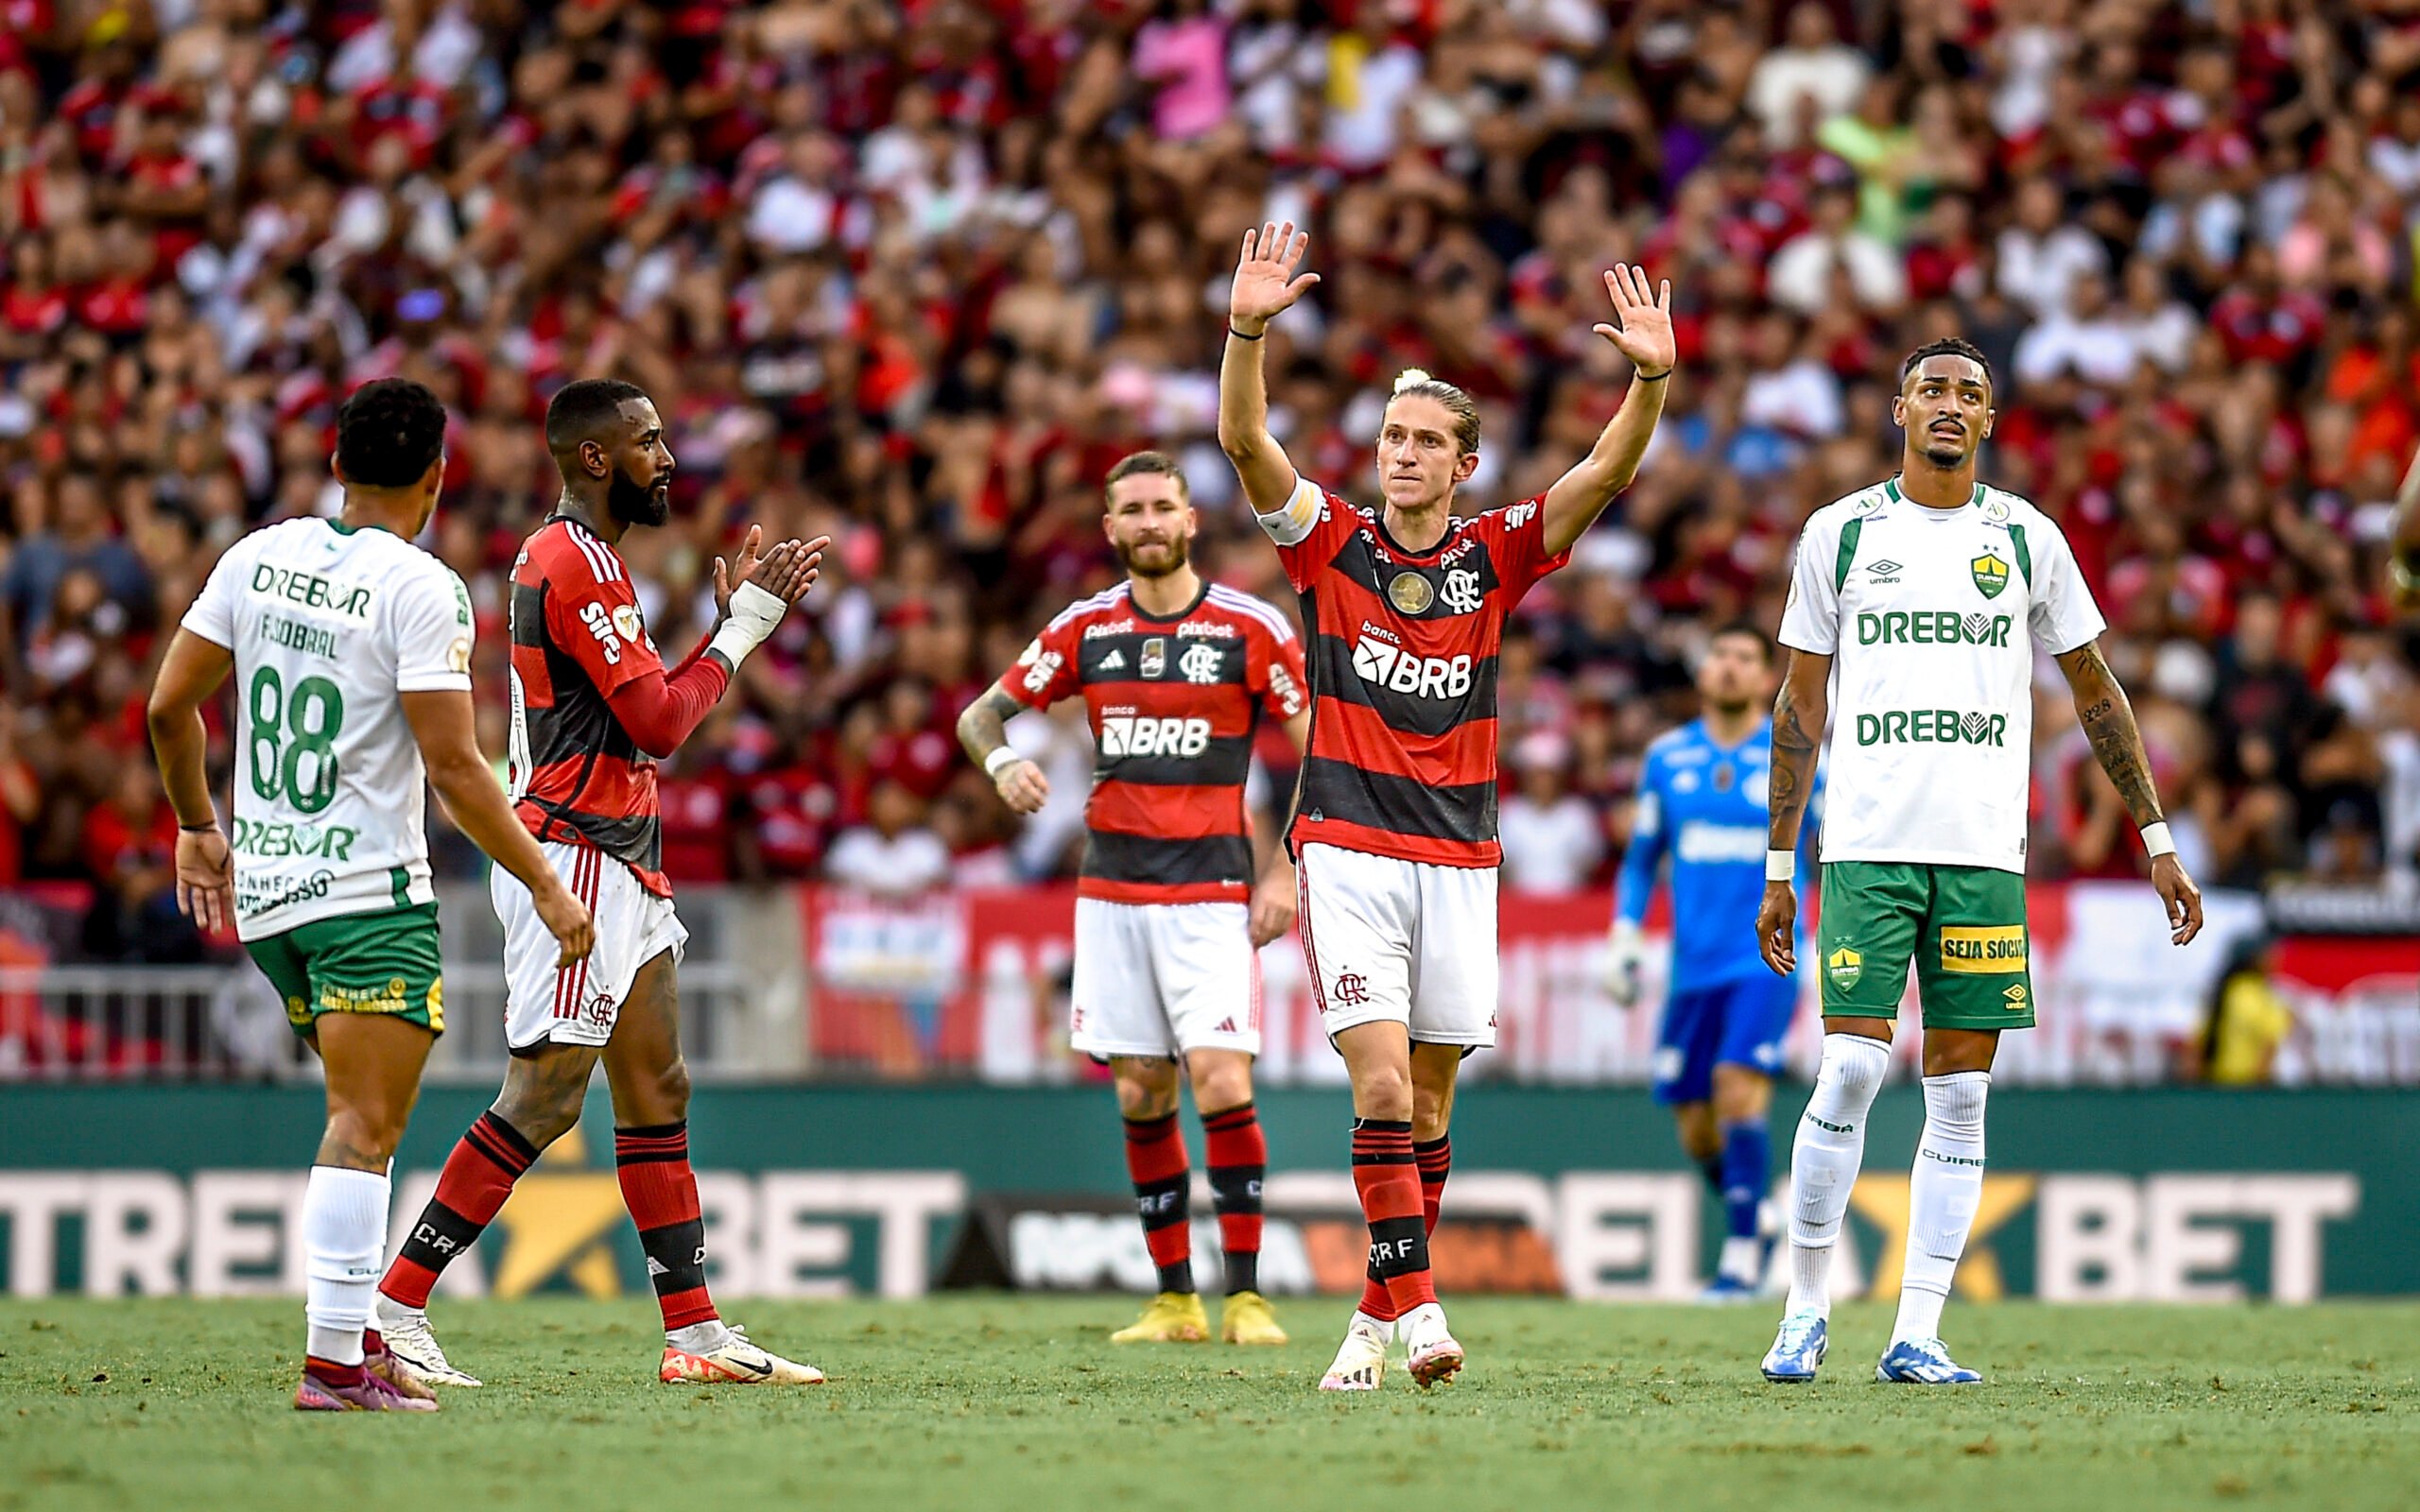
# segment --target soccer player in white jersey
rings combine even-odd
[[[295,1406],[307,1410],[435,1410],[432,1394],[395,1366],[369,1324],[389,1222],[389,1170],[431,1044],[443,1026],[438,920],[424,829],[424,783],[433,784],[460,830],[528,886],[565,963],[587,956],[595,939],[591,918],[520,824],[475,740],[469,672],[475,630],[467,593],[450,568],[410,543],[433,515],[443,473],[444,409],[421,384],[390,378],[364,386],[341,406],[334,469],[345,494],[339,517],[289,519],[241,539],[221,558],[166,651],[147,709],[151,739],[181,828],[176,859],[179,903],[207,929],[229,920],[283,999],[291,1024],[324,1060],[328,1117],[303,1198],[308,1340]],[[220,828],[204,765],[208,739],[199,710],[233,671],[237,679],[233,839]]]
[[[1803,531],[1779,640],[1790,653],[1772,719],[1768,883],[1755,926],[1763,958],[1779,974],[1795,970],[1793,864],[1827,715],[1832,714],[1817,964],[1825,1030],[1817,1082],[1796,1131],[1791,1168],[1790,1296],[1762,1373],[1772,1382],[1811,1381],[1827,1347],[1828,1263],[1860,1164],[1868,1111],[1887,1068],[1893,1026],[1913,957],[1922,1005],[1925,1120],[1916,1153],[1898,1315],[1876,1379],[1927,1385],[1978,1383],[1981,1375],[1954,1362],[1939,1336],[1941,1313],[1978,1206],[1984,1164],[1984,1108],[1998,1034],[2033,1024],[2024,888],[2034,644],[2057,658],[2096,755],[2140,829],[2175,944],[2189,942],[2203,925],[2202,897],[2174,851],[2132,708],[2097,644],[2105,626],[2059,526],[2027,500],[1977,482],[1977,452],[1994,424],[1992,375],[1979,350],[1950,338],[1919,348],[1906,359],[1893,411],[1906,437],[1900,474],[1815,511]]]

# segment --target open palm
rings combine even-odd
[[[1321,281],[1316,273],[1297,273],[1307,248],[1308,232],[1298,232],[1291,221],[1280,225],[1272,223],[1246,233],[1231,291],[1230,319],[1239,329],[1253,335],[1270,319],[1294,303],[1307,288]]]
[[[1617,323],[1594,325],[1594,332],[1611,341],[1642,375],[1658,376],[1669,370],[1676,361],[1677,346],[1670,316],[1670,282],[1663,281],[1659,289],[1653,289],[1643,268],[1629,265],[1617,265],[1602,276],[1615,309]]]

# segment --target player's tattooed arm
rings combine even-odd
[[[1796,850],[1814,786],[1820,747],[1825,723],[1831,658],[1792,648],[1775,704],[1771,743],[1769,849]]]
[[[1002,763],[994,770],[994,756],[1008,747],[1005,723],[1027,708],[999,683],[993,684],[961,713],[956,727],[962,749],[991,775],[1001,799],[1015,813],[1029,815],[1038,811],[1047,797],[1048,783],[1035,762],[1021,758]]]
[[[2098,762],[2118,792],[2137,828],[2160,821],[2163,816],[2148,757],[2130,701],[2105,661],[2097,640],[2057,658],[2069,681],[2079,717]]]

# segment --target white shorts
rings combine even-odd
[[[1070,1043],[1079,1052],[1095,1056],[1169,1057],[1199,1049],[1232,1050],[1257,1057],[1261,1042],[1261,980],[1257,954],[1250,942],[1247,904],[1235,902],[1130,904],[1080,897],[1076,903]]]
[[[507,1047],[523,1052],[544,1043],[606,1045],[639,969],[668,949],[677,969],[688,936],[670,901],[648,891],[628,867],[591,847],[544,840],[540,846],[558,874],[593,913],[596,943],[589,958],[559,969],[560,946],[537,914],[530,890],[501,867],[492,868],[490,896],[505,933]]]
[[[1413,1041],[1489,1048],[1496,1040],[1497,984],[1497,869],[1419,863],[1315,843],[1302,846],[1297,854],[1301,937],[1323,1031],[1329,1036],[1372,1021],[1405,1023]]]

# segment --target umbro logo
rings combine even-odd
[[[1126,663],[1122,651],[1113,649],[1098,664],[1098,669],[1104,672],[1123,669]]]
[[[1894,583],[1900,580],[1897,576],[1903,571],[1902,564],[1887,559],[1867,565],[1871,582],[1881,584]]]

